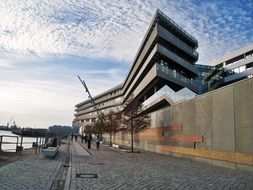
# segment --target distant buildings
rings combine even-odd
[[[54,126],[50,126],[48,130],[49,130],[49,132],[57,134],[61,134],[68,135],[71,133],[79,134],[79,127],[75,127],[74,125],[74,127],[66,126],[56,125],[52,125]]]
[[[212,71],[208,74],[210,75],[205,79],[207,82],[209,91],[217,88],[243,79],[252,77],[253,75],[253,44],[247,46],[226,54],[221,58],[213,62],[214,67]]]
[[[11,131],[13,132],[11,133],[18,135],[26,136],[31,137],[45,137],[47,135],[48,131],[48,129],[42,128],[19,128]]]

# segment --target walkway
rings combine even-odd
[[[61,146],[59,154],[53,159],[47,159],[41,154],[34,155],[34,157],[16,161],[2,167],[0,167],[0,190],[11,190],[20,189],[25,190],[29,189],[33,190],[52,189],[76,190],[81,189],[104,190],[111,189],[153,189],[157,190],[164,189],[213,189],[217,190],[222,189],[253,189],[253,173],[244,171],[240,171],[214,166],[208,164],[182,159],[174,158],[169,156],[143,151],[140,153],[128,153],[124,151],[114,149],[103,145],[99,151],[95,149],[95,143],[93,143],[92,148],[87,151],[86,146],[72,141],[71,146],[65,145]]]
[[[31,156],[22,158],[19,160],[11,163],[0,168],[0,189],[3,190],[41,190],[58,189],[59,184],[63,173],[63,165],[65,164],[67,156],[68,145],[61,145],[59,152],[55,158],[51,159],[45,158],[42,152],[38,154],[31,153]]]
[[[93,189],[91,190],[118,189],[139,189],[195,189],[213,189],[217,190],[222,189],[253,189],[253,173],[244,171],[240,171],[214,166],[199,162],[175,158],[164,155],[143,151],[140,153],[130,153],[103,146],[98,152],[93,144],[92,149],[89,151],[91,155],[81,156],[77,150],[72,149],[71,156],[71,174],[69,186],[64,189]],[[80,149],[78,150],[85,151]]]

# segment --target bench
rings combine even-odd
[[[58,152],[59,148],[57,147],[48,147],[48,148],[43,150],[44,155],[47,157],[51,158],[55,157]]]
[[[112,144],[113,149],[114,148],[118,148],[119,150],[119,145],[115,144]]]

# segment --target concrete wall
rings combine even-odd
[[[209,163],[234,168],[247,169],[253,171],[253,77],[230,85],[205,94],[196,98],[178,103],[170,107],[151,113],[152,127],[137,136],[135,142],[135,147],[152,151],[209,162]],[[114,138],[115,142],[122,143],[126,145],[130,144],[129,138],[126,134],[123,141],[119,138]]]
[[[233,91],[234,95],[234,107],[235,111],[234,115],[235,119],[235,135],[236,139],[235,141],[236,147],[236,151],[239,152],[248,153],[248,152],[252,153],[253,151],[253,80],[246,80],[246,81],[239,83],[235,84],[234,87]]]

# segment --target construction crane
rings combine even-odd
[[[79,79],[83,86],[84,86],[85,90],[88,94],[88,98],[92,99],[91,100],[91,102],[96,110],[96,111],[101,122],[102,122],[103,118],[103,115],[100,110],[98,106],[95,102],[95,101],[91,95],[86,84],[84,80],[83,80],[78,76]]]
[[[8,123],[7,124],[7,128],[9,128],[9,126],[14,117],[12,116]]]

